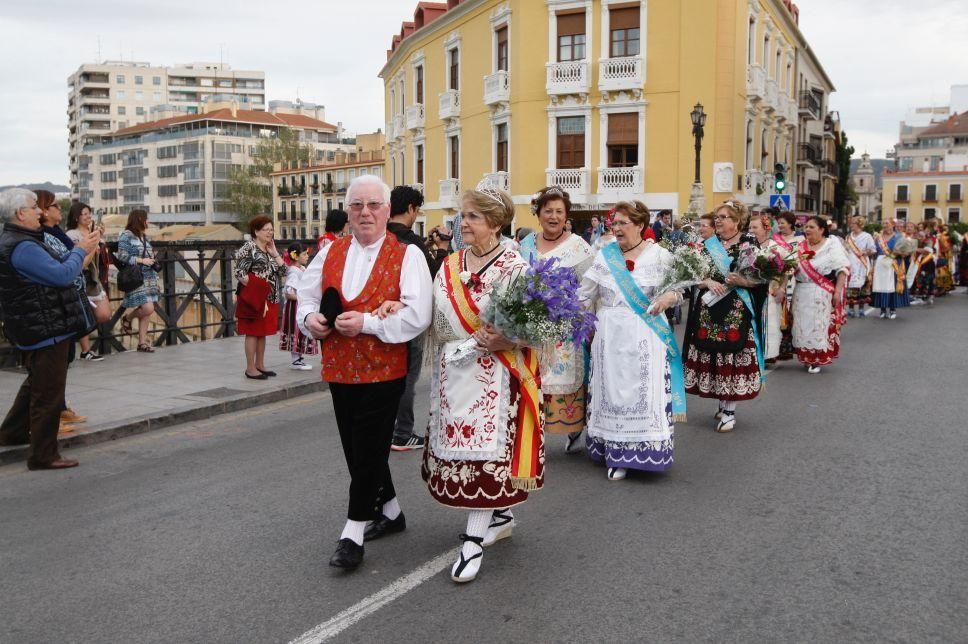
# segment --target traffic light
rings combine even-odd
[[[774,169],[774,188],[776,194],[783,194],[786,187],[786,164],[782,163],[776,163]]]

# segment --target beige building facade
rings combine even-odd
[[[102,63],[83,64],[68,77],[68,123],[72,197],[88,203],[93,199],[90,159],[82,152],[84,146],[113,131],[159,119],[156,112],[159,108],[184,114],[197,114],[206,111],[204,104],[213,99],[231,97],[246,110],[265,110],[265,72],[246,70],[235,70],[225,63],[198,62],[171,66],[157,66],[146,62],[106,61]]]

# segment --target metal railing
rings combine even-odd
[[[799,101],[799,111],[803,114],[811,116],[818,121],[820,117],[821,107],[820,102],[816,95],[810,91],[801,91]]]
[[[242,244],[241,241],[214,241],[156,242],[152,244],[154,255],[160,268],[158,272],[160,297],[150,321],[149,335],[151,344],[156,347],[236,336],[235,303],[235,253]],[[123,295],[112,280],[109,284],[109,299],[113,313],[111,320],[97,326],[91,337],[95,350],[103,354],[133,349],[137,344],[137,322],[131,334],[123,334],[119,321],[126,310],[123,306]],[[9,367],[17,364],[20,352],[0,335],[0,366]],[[118,248],[115,241],[107,244],[112,253]],[[316,240],[303,240],[307,246],[313,246]]]

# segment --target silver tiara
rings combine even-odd
[[[566,193],[558,186],[551,186],[534,194],[531,203],[531,213],[535,216],[538,212],[537,200],[543,196],[555,196],[563,199]]]
[[[504,207],[506,202],[503,198],[506,194],[503,190],[496,185],[490,180],[485,178],[476,185],[475,191],[480,193],[496,202],[501,206]]]

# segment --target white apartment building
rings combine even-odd
[[[338,127],[303,113],[291,106],[281,111],[242,110],[235,101],[228,103],[210,103],[212,110],[202,114],[185,114],[163,113],[166,118],[121,129],[84,146],[80,155],[87,175],[87,201],[97,213],[124,214],[135,208],[146,208],[155,224],[183,223],[206,224],[235,222],[237,217],[227,202],[230,176],[232,169],[250,165],[260,138],[276,136],[285,127],[298,132],[299,140],[314,149],[314,164],[333,160],[337,151],[356,149],[356,138],[340,138]]]
[[[836,162],[836,146],[839,135],[839,117],[829,111],[829,96],[835,89],[833,84],[811,50],[800,51],[797,63],[798,115],[796,159],[795,166],[789,169],[796,187],[790,193],[795,195],[794,211],[801,215],[833,215],[834,189],[838,172]]]
[[[102,63],[83,64],[68,77],[68,120],[71,179],[71,196],[85,202],[93,201],[92,177],[89,160],[82,158],[81,150],[85,144],[96,142],[101,135],[160,118],[152,111],[176,111],[186,114],[196,114],[206,111],[203,104],[215,98],[231,96],[246,110],[265,110],[265,72],[235,70],[223,63],[196,62],[171,66],[157,66],[146,62],[106,61]]]

